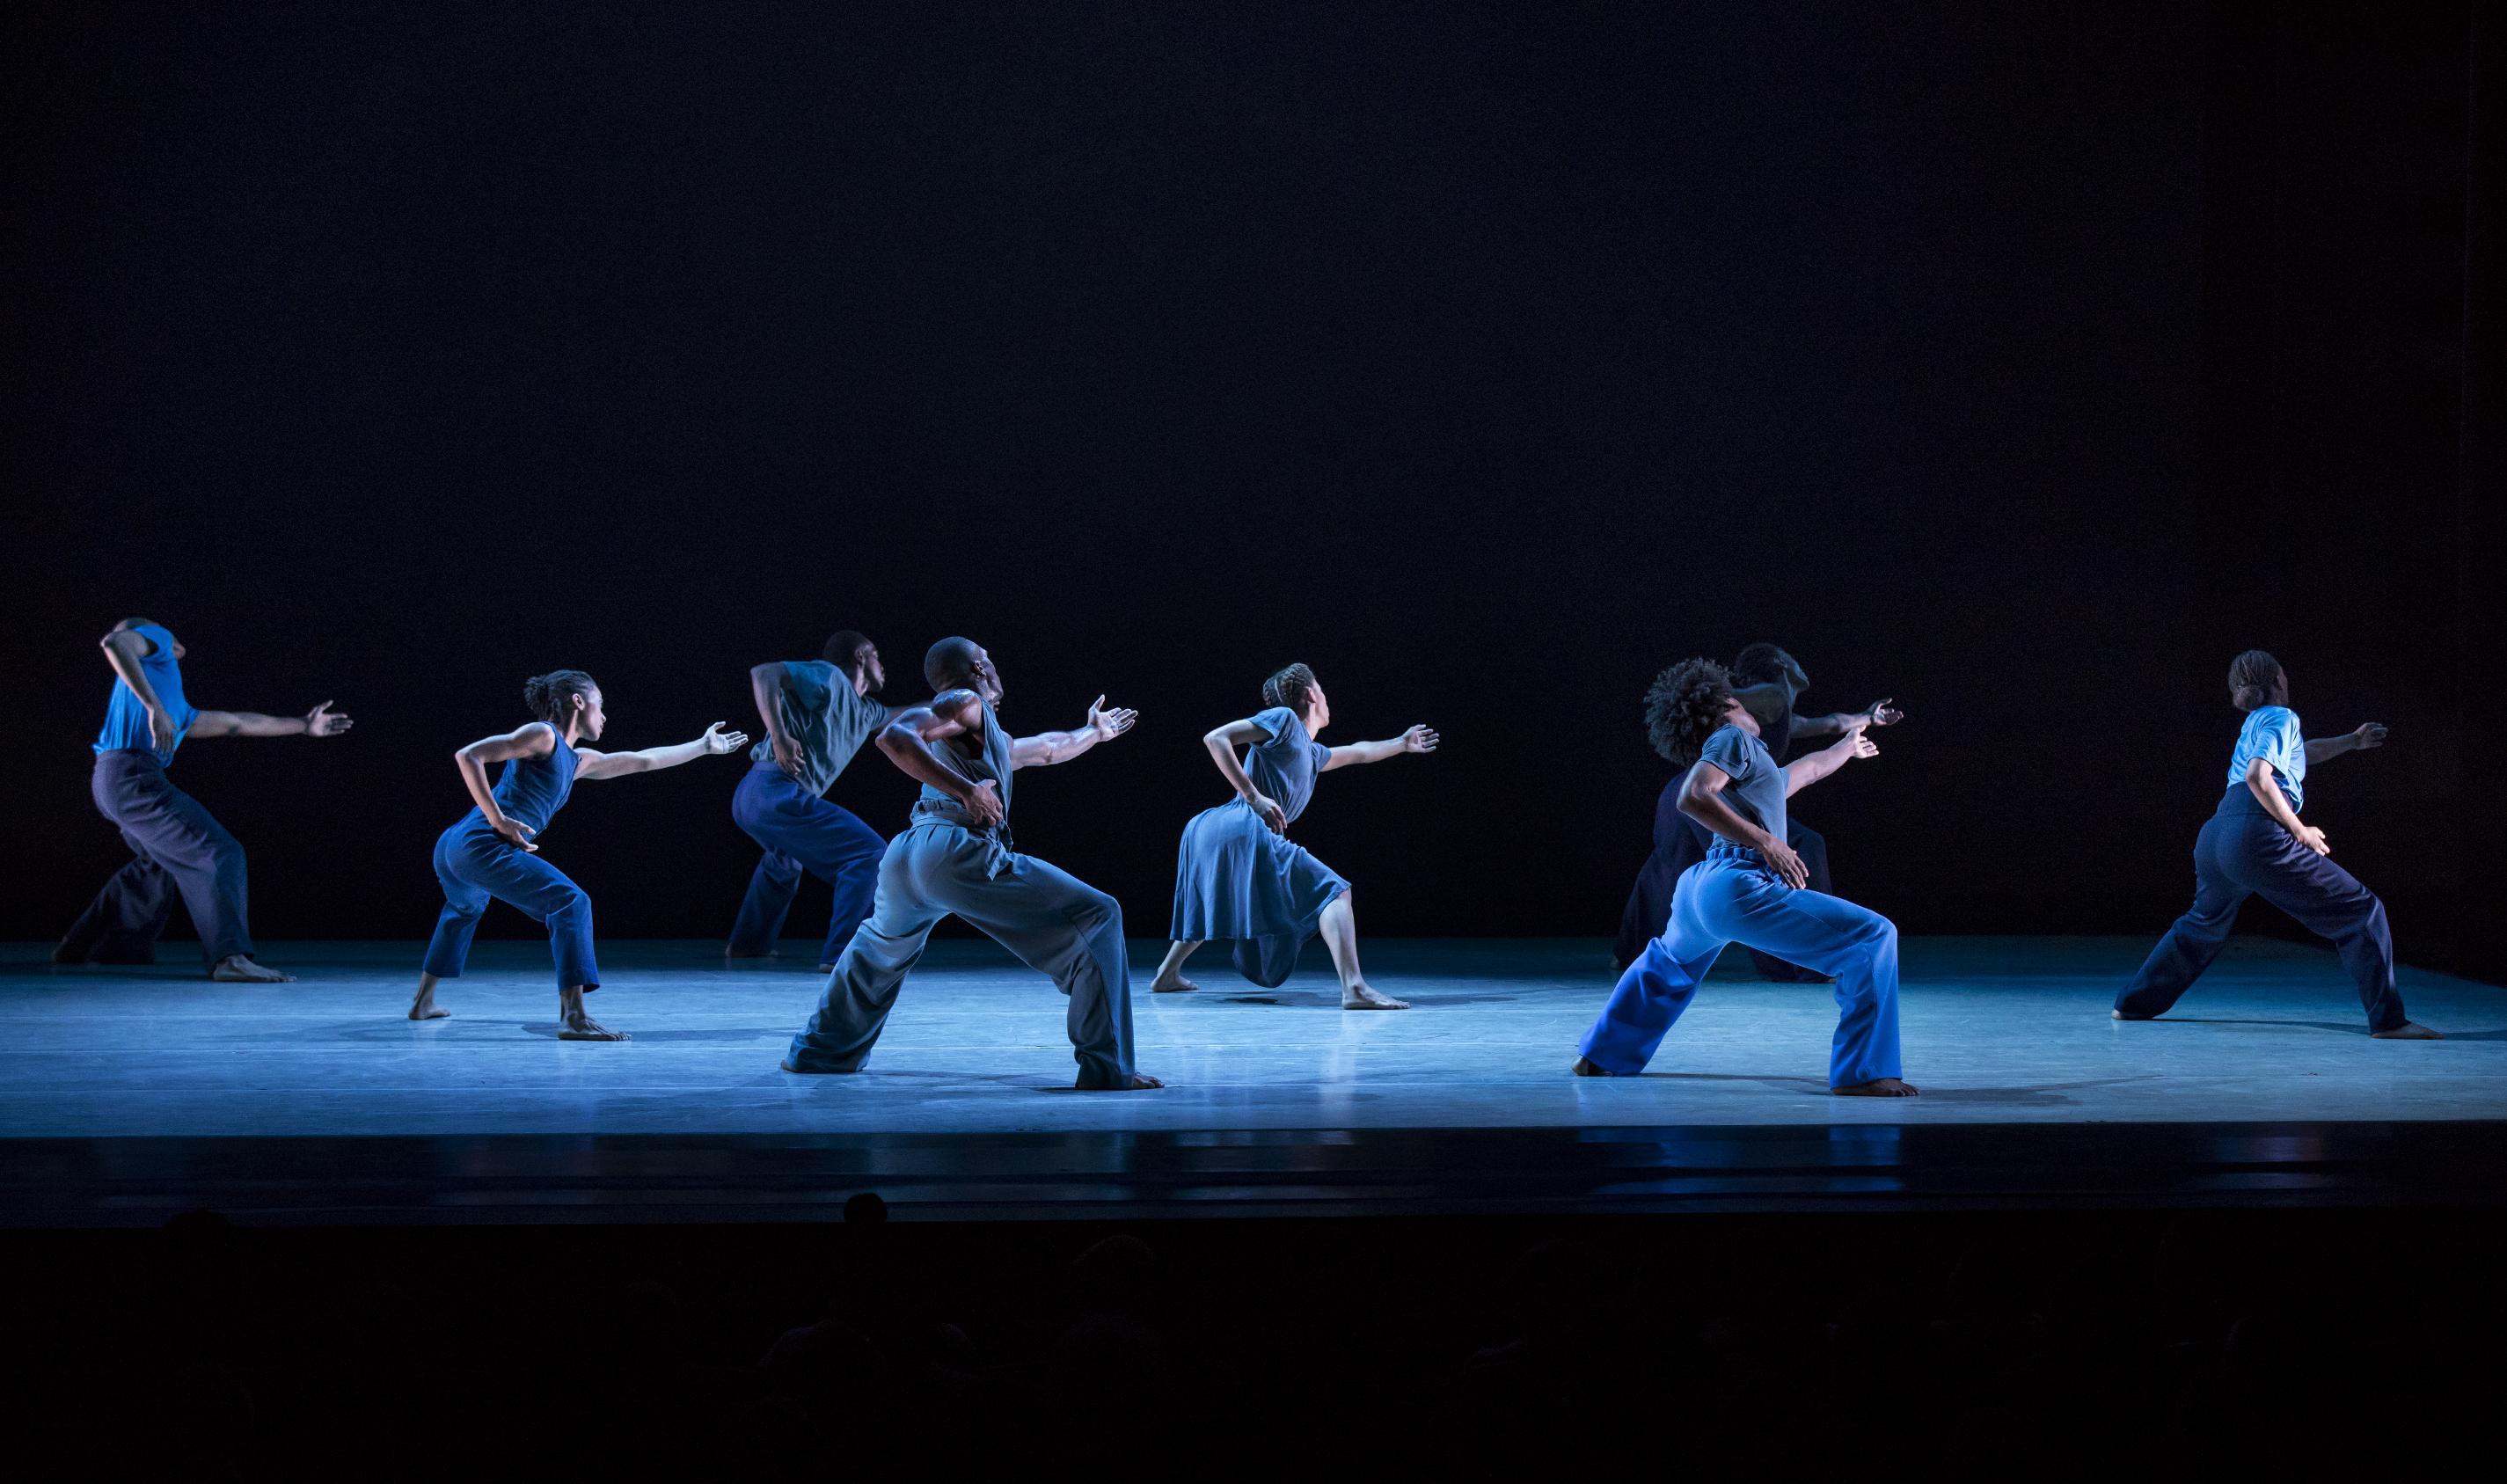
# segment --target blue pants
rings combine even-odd
[[[2307,848],[2266,813],[2242,784],[2226,795],[2218,812],[2199,831],[2195,851],[2197,892],[2193,907],[2176,921],[2116,1000],[2115,1008],[2130,1018],[2148,1018],[2165,1013],[2218,956],[2247,896],[2259,895],[2333,944],[2354,982],[2372,1032],[2395,1029],[2409,1019],[2394,985],[2392,945],[2381,901],[2345,870]]]
[[[247,923],[246,862],[241,847],[198,801],[171,783],[154,753],[120,749],[98,754],[91,777],[91,796],[99,812],[116,825],[135,857],[109,880],[64,937],[58,958],[64,961],[153,963],[156,943],[169,920],[176,895],[181,898],[211,967],[231,956],[254,953]]]
[[[1836,1088],[1901,1075],[1897,1005],[1897,928],[1876,913],[1826,893],[1785,887],[1756,856],[1719,851],[1682,874],[1674,895],[1667,928],[1621,976],[1607,1005],[1580,1047],[1585,1058],[1614,1075],[1642,1070],[1726,942],[1737,941],[1834,976],[1840,1017],[1833,1045],[1829,1082]]]
[[[1675,775],[1658,796],[1653,832],[1654,850],[1641,870],[1624,909],[1614,959],[1622,970],[1643,955],[1646,946],[1665,929],[1677,881],[1690,866],[1707,857],[1715,837],[1703,825],[1678,811],[1677,802],[1684,775]],[[1824,838],[1788,810],[1786,843],[1804,861],[1809,888],[1825,893],[1833,892],[1828,850]],[[1762,976],[1782,982],[1798,982],[1811,977],[1806,971],[1754,947],[1750,954]]]
[[[588,893],[543,858],[499,837],[474,816],[444,832],[436,845],[432,863],[447,897],[424,959],[423,971],[439,978],[459,978],[480,918],[491,897],[511,904],[548,927],[559,988],[598,989],[600,979],[594,954],[592,908]]]
[[[864,1065],[903,982],[941,918],[954,914],[992,937],[1031,967],[1049,975],[1068,998],[1067,1029],[1079,1068],[1076,1086],[1088,1089],[1124,1089],[1134,1072],[1132,1013],[1120,908],[1114,899],[1050,864],[959,825],[928,821],[916,824],[892,841],[882,859],[874,911],[841,953],[817,1011],[789,1047],[787,1066],[803,1072],[854,1072]]]
[[[834,888],[833,910],[818,962],[832,965],[862,921],[870,915],[887,841],[849,811],[806,791],[772,760],[754,765],[738,785],[733,802],[734,821],[764,849],[728,942],[732,953],[759,957],[774,949],[803,871],[829,883]]]

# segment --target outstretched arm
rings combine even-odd
[[[1376,763],[1405,753],[1424,753],[1435,750],[1440,741],[1439,734],[1422,724],[1414,724],[1398,738],[1331,747],[1323,770],[1329,771],[1348,765]]]
[[[975,785],[945,762],[932,743],[954,737],[970,734],[984,724],[982,705],[972,690],[959,689],[936,696],[928,705],[904,708],[876,736],[882,752],[904,773],[958,802],[982,825],[998,824],[1004,816],[1004,809],[992,779]]]
[[[1903,719],[1904,712],[1894,707],[1890,700],[1885,698],[1875,702],[1860,713],[1831,713],[1815,716],[1797,715],[1790,735],[1798,739],[1835,736],[1859,727],[1877,727],[1893,725]]]
[[[1798,888],[1807,884],[1806,866],[1785,842],[1769,834],[1731,807],[1722,796],[1731,777],[1712,763],[1701,762],[1690,768],[1683,782],[1679,803],[1680,811],[1719,836],[1758,851],[1787,884]]]
[[[1788,798],[1801,789],[1829,776],[1851,760],[1875,756],[1878,748],[1868,737],[1858,718],[1840,741],[1825,748],[1785,765]]]
[[[301,716],[274,716],[262,713],[208,710],[200,711],[189,732],[193,739],[229,736],[259,737],[296,736],[330,737],[345,731],[353,724],[348,717],[329,711],[333,702],[325,701]]]
[[[1013,770],[1070,761],[1101,742],[1126,732],[1137,722],[1138,710],[1122,707],[1107,708],[1103,694],[1090,706],[1086,724],[1079,730],[1042,733],[1011,740],[1010,762]]]
[[[679,744],[608,754],[579,748],[576,779],[589,781],[675,767],[700,757],[735,752],[748,743],[746,733],[723,733],[724,722],[716,721],[697,739]]]
[[[538,849],[529,843],[533,828],[505,816],[492,794],[486,773],[487,764],[525,758],[545,757],[555,748],[556,730],[546,722],[533,722],[507,734],[483,739],[457,749],[454,758],[465,786],[490,828],[498,835],[528,851]]]
[[[2311,765],[2350,751],[2371,749],[2383,744],[2388,730],[2382,723],[2365,723],[2351,733],[2336,737],[2307,740],[2304,744],[2306,760]]]

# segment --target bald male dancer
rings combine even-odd
[[[185,740],[222,737],[338,736],[352,724],[326,701],[300,716],[199,709],[186,697],[180,663],[189,651],[166,628],[142,617],[120,621],[98,643],[116,677],[94,751],[91,796],[100,814],[116,825],[135,857],[111,878],[53,952],[55,963],[147,964],[155,962],[155,948],[179,895],[200,936],[211,979],[228,982],[287,983],[295,977],[256,962],[247,918],[246,860],[240,844],[197,800],[169,780],[165,772]]]
[[[887,678],[877,647],[859,632],[845,630],[828,637],[819,660],[769,662],[751,668],[752,694],[766,733],[751,753],[752,766],[735,790],[732,817],[764,850],[726,946],[727,959],[771,957],[804,871],[831,884],[834,905],[817,966],[827,972],[871,908],[886,840],[856,815],[822,797],[864,742],[898,711],[872,700]]]
[[[931,646],[924,670],[936,695],[927,705],[904,709],[878,734],[878,745],[892,762],[925,785],[907,829],[889,844],[880,865],[874,910],[840,954],[817,1011],[791,1043],[782,1069],[801,1073],[858,1072],[878,1038],[900,987],[940,919],[955,914],[1000,943],[1028,965],[1051,976],[1068,998],[1067,1030],[1079,1068],[1076,1088],[1126,1092],[1163,1086],[1135,1068],[1128,971],[1119,904],[1057,867],[1012,850],[1007,820],[1014,771],[1068,761],[1133,727],[1138,712],[1092,704],[1084,728],[1013,739],[1001,728],[996,709],[1005,694],[999,670],[982,645],[953,636]]]

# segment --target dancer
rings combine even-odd
[[[1837,735],[1854,726],[1884,727],[1904,718],[1886,698],[1858,712],[1803,716],[1795,710],[1796,700],[1810,682],[1797,660],[1777,645],[1761,642],[1745,647],[1729,670],[1735,695],[1761,723],[1762,742],[1781,765],[1793,741]],[[1653,852],[1642,869],[1624,909],[1615,961],[1622,969],[1635,960],[1665,923],[1675,885],[1687,867],[1706,857],[1711,832],[1679,810],[1682,774],[1676,772],[1658,795],[1653,827]],[[1786,845],[1804,860],[1808,887],[1823,893],[1832,890],[1825,837],[1788,813]],[[1763,977],[1782,982],[1816,982],[1826,978],[1753,948],[1750,955]]]
[[[879,1036],[901,985],[941,918],[954,914],[993,938],[1031,967],[1051,976],[1068,1000],[1067,1025],[1082,1090],[1139,1090],[1163,1084],[1135,1070],[1128,970],[1118,903],[1042,859],[1013,852],[1007,820],[1014,770],[1069,761],[1132,728],[1138,712],[1092,704],[1084,728],[1013,739],[1000,726],[996,709],[1005,693],[1000,674],[985,648],[961,636],[932,645],[924,667],[935,694],[928,704],[904,710],[878,735],[881,751],[924,786],[907,829],[890,844],[882,860],[873,911],[841,953],[816,1012],[791,1043],[782,1069],[805,1074],[859,1071]]]
[[[1273,674],[1261,687],[1266,710],[1209,732],[1202,741],[1237,798],[1198,814],[1185,826],[1180,846],[1171,946],[1151,986],[1153,993],[1190,992],[1200,987],[1179,974],[1183,962],[1206,940],[1229,940],[1237,972],[1263,988],[1277,987],[1289,978],[1304,941],[1320,929],[1341,983],[1343,1009],[1405,1010],[1409,1003],[1384,995],[1364,983],[1358,959],[1350,884],[1284,835],[1305,809],[1320,772],[1436,749],[1439,736],[1424,725],[1413,725],[1398,738],[1328,748],[1317,740],[1331,718],[1327,699],[1309,667],[1296,663]]]
[[[188,651],[166,628],[142,617],[120,621],[98,643],[116,675],[103,727],[95,741],[91,797],[100,813],[117,826],[135,857],[109,880],[53,952],[54,963],[146,964],[155,962],[155,947],[179,895],[198,933],[211,979],[226,982],[289,983],[295,976],[257,963],[247,920],[246,859],[239,844],[197,800],[170,782],[165,770],[185,740],[221,737],[337,736],[352,725],[326,701],[300,716],[197,709],[186,697],[179,664]]]
[[[559,988],[561,1039],[624,1041],[629,1034],[608,1030],[587,1015],[583,996],[601,983],[594,956],[591,900],[582,887],[538,856],[533,837],[542,834],[576,783],[674,767],[703,756],[732,753],[747,743],[745,733],[724,733],[718,721],[690,742],[636,751],[601,753],[575,744],[600,739],[605,729],[604,696],[593,678],[581,670],[562,670],[529,678],[525,687],[526,706],[540,718],[508,734],[482,739],[457,749],[454,760],[476,806],[437,839],[432,862],[447,898],[427,950],[409,1019],[421,1022],[451,1015],[434,998],[439,980],[460,977],[478,922],[490,898],[506,901],[548,927]],[[495,761],[505,766],[491,790],[485,768]]]
[[[830,636],[818,661],[768,662],[750,670],[752,691],[765,732],[734,795],[733,818],[763,850],[725,951],[729,959],[771,957],[804,870],[833,887],[833,909],[817,966],[827,972],[860,922],[869,915],[886,840],[854,814],[822,797],[865,741],[896,713],[871,699],[886,682],[878,648],[865,636],[848,629]]]
[[[2331,847],[2323,831],[2300,819],[2307,767],[2345,752],[2379,747],[2387,734],[2383,724],[2368,723],[2344,736],[2307,741],[2289,702],[2288,674],[2265,650],[2248,650],[2234,659],[2229,673],[2232,704],[2248,713],[2233,752],[2226,790],[2214,815],[2199,830],[2194,854],[2198,888],[2193,905],[2169,929],[2115,1001],[2112,1016],[2121,1021],[2145,1021],[2164,1014],[2217,957],[2246,897],[2259,895],[2333,944],[2357,989],[2373,1036],[2388,1039],[2438,1039],[2441,1033],[2409,1020],[2394,984],[2392,948],[2383,903],[2349,873],[2330,861]]]
[[[1648,728],[1659,751],[1686,768],[1680,807],[1716,835],[1705,859],[1685,871],[1677,884],[1666,929],[1622,975],[1600,1017],[1588,1032],[1573,1070],[1580,1076],[1626,1075],[1642,1070],[1726,942],[1739,941],[1834,976],[1840,1016],[1830,1063],[1831,1092],[1846,1096],[1909,1097],[1918,1090],[1901,1080],[1897,1013],[1897,930],[1888,920],[1860,906],[1806,887],[1806,866],[1784,840],[1788,796],[1856,759],[1877,755],[1861,723],[1828,748],[1780,768],[1760,740],[1760,722],[1734,695],[1723,666],[1695,658],[1661,672],[1649,693]]]

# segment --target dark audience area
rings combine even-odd
[[[13,1234],[18,1401],[40,1431],[181,1452],[190,1470],[216,1476],[336,1463],[340,1436],[386,1437],[399,1464],[510,1432],[594,1437],[727,1467],[788,1457],[829,1466],[999,1446],[1070,1466],[1195,1438],[1231,1437],[1249,1457],[1294,1437],[1334,1435],[1429,1458],[1518,1444],[1706,1456],[2060,1465],[2109,1449],[2307,1450],[2410,1417],[2484,1416],[2497,1368],[2480,1357],[2501,1315],[2467,1223],[2445,1213],[2388,1211],[1799,1214],[1102,1224],[913,1224],[863,1195],[829,1225],[269,1230],[191,1212],[151,1232]]]

